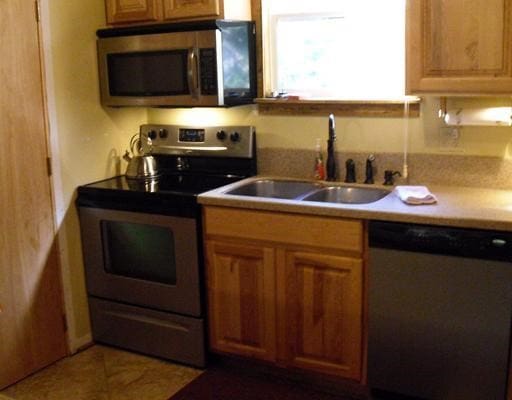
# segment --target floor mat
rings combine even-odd
[[[215,366],[208,369],[201,375],[175,394],[168,400],[354,400],[354,398],[347,395],[337,395],[316,390],[291,381],[278,378],[268,375],[251,374],[229,368]]]

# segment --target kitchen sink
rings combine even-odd
[[[248,183],[226,192],[225,194],[258,197],[295,200],[302,201],[311,201],[331,203],[361,204],[372,203],[386,196],[391,191],[384,188],[348,186],[326,186],[317,182],[285,180],[262,179]]]
[[[364,204],[371,203],[380,200],[390,193],[390,191],[386,189],[376,188],[354,187],[333,186],[331,187],[326,187],[309,194],[302,198],[303,201],[312,201],[332,203]]]
[[[311,182],[276,180],[268,179],[270,180],[259,180],[252,182],[246,184],[227,192],[225,194],[259,197],[265,197],[285,199],[295,199],[323,187],[319,184]]]

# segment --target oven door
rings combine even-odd
[[[85,207],[79,207],[80,220],[87,288],[89,295],[130,304],[197,317],[201,316],[200,286],[197,221],[193,218],[178,217]]]

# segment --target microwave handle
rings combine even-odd
[[[196,99],[199,98],[199,94],[198,71],[198,63],[197,56],[195,48],[190,48],[188,52],[188,72],[187,70],[188,83],[191,93],[192,97]]]

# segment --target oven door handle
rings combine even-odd
[[[189,48],[188,53],[188,66],[187,71],[188,83],[192,98],[197,99],[199,98],[199,87],[198,70],[198,66],[196,50],[195,48]]]

